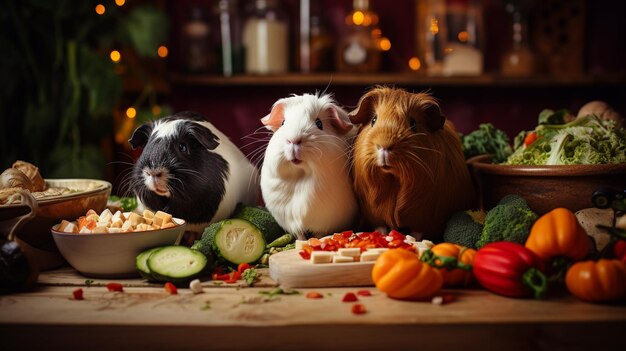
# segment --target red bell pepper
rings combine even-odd
[[[614,244],[613,249],[613,253],[616,259],[626,262],[626,240],[617,240]]]
[[[238,267],[237,271],[241,274],[246,270],[252,268],[250,264],[246,263],[242,263],[238,265]]]
[[[522,245],[511,242],[494,242],[483,247],[476,253],[473,264],[473,273],[480,284],[486,289],[498,294],[511,297],[524,297],[532,294],[536,298],[541,298],[545,296],[547,288],[547,280],[543,273],[543,263],[537,255]]]

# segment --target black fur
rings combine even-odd
[[[150,134],[155,126],[151,123],[145,124],[137,129],[129,141],[134,148],[141,147],[144,149],[133,170],[133,186],[132,190],[149,209],[166,211],[176,217],[184,219],[190,223],[204,223],[210,221],[215,214],[225,194],[225,181],[229,175],[229,164],[222,156],[212,151],[219,145],[219,139],[207,128],[192,121],[206,121],[203,117],[191,112],[185,112],[163,119],[162,121],[184,119],[185,121],[177,125],[175,133],[170,137],[159,139]],[[171,197],[160,196],[148,189],[144,183],[143,171],[145,167],[152,168],[166,168],[170,173],[168,184],[171,193]],[[182,142],[187,146],[187,152],[183,152],[179,147]]]

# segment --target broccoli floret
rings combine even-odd
[[[482,211],[473,211],[469,210],[457,212],[451,216],[447,223],[443,236],[444,241],[457,244],[465,247],[474,248],[481,235],[485,218],[485,213]]]
[[[476,247],[480,248],[491,242],[502,241],[509,241],[524,244],[530,232],[531,227],[538,217],[529,207],[526,201],[522,198],[513,194],[502,199],[499,204],[489,211],[486,216],[484,226],[480,238],[476,243]]]

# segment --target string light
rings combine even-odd
[[[157,53],[159,57],[164,58],[168,56],[168,52],[169,52],[167,47],[163,45],[158,48]]]
[[[391,43],[389,39],[387,38],[382,38],[379,43],[379,46],[382,51],[389,51],[391,47]]]
[[[359,25],[363,24],[365,17],[363,12],[361,11],[355,11],[352,16],[352,20],[354,24],[358,26]]]
[[[410,69],[414,71],[418,71],[421,67],[421,61],[416,57],[411,57],[408,63]]]
[[[110,58],[112,61],[117,63],[118,62],[121,60],[121,53],[119,51],[115,50],[112,50],[110,54]]]
[[[96,13],[99,15],[103,15],[105,13],[106,9],[104,5],[100,4],[98,4],[95,8]]]
[[[122,6],[125,4],[125,0],[115,0],[116,5],[121,7]]]
[[[129,107],[126,111],[126,116],[131,119],[136,117],[137,112],[135,108],[131,107]]]
[[[439,32],[438,21],[436,18],[431,18],[430,31],[432,35],[436,35]]]
[[[458,33],[458,36],[457,36],[460,42],[467,42],[469,38],[469,35],[467,31],[462,31]]]

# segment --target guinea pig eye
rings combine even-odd
[[[318,117],[315,122],[318,129],[323,130],[323,124],[322,122]]]
[[[371,126],[373,127],[375,124],[377,120],[377,115],[373,115],[375,116],[371,119]]]
[[[179,150],[184,153],[186,153],[188,150],[187,145],[184,143],[179,143]]]
[[[416,132],[417,130],[417,123],[415,119],[411,118],[410,123],[410,127],[413,132]]]

